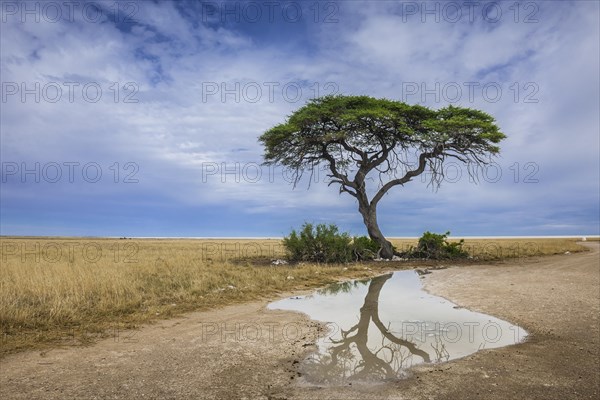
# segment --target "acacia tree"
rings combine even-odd
[[[322,164],[328,171],[329,185],[337,184],[341,193],[347,193],[356,198],[359,210],[370,237],[381,245],[380,256],[389,259],[393,257],[393,247],[380,230],[377,219],[377,207],[379,202],[392,187],[406,184],[415,177],[427,172],[429,183],[437,189],[444,178],[443,162],[450,158],[466,164],[470,175],[477,178],[479,169],[488,163],[493,155],[499,152],[498,143],[506,137],[498,128],[493,117],[479,110],[450,106],[436,110],[386,99],[378,99],[367,96],[349,96],[337,95],[313,99],[289,116],[287,121],[268,130],[258,139],[265,147],[264,159],[266,165],[281,165],[293,171],[294,186],[306,171],[313,173]],[[367,181],[375,181],[374,188],[367,188]]]

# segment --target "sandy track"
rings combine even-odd
[[[123,332],[89,347],[57,349],[46,353],[28,352],[9,356],[1,361],[0,397],[4,399],[114,399],[137,398],[160,399],[375,399],[562,399],[597,398],[599,393],[600,328],[598,316],[600,312],[600,256],[598,243],[590,243],[591,252],[508,262],[491,265],[460,267],[437,271],[423,279],[427,290],[471,309],[485,312],[521,325],[531,333],[529,341],[515,346],[479,352],[463,359],[444,364],[413,368],[410,378],[385,385],[326,388],[303,387],[297,384],[296,364],[312,346],[319,326],[301,315],[280,311],[266,311],[264,302],[249,303],[206,312],[191,313],[182,318],[165,321],[145,327],[134,334]]]

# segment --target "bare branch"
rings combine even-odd
[[[434,148],[433,151],[420,154],[419,159],[418,167],[416,169],[407,171],[402,178],[394,179],[389,181],[378,191],[370,202],[371,206],[375,206],[388,191],[394,186],[398,185],[402,185],[410,181],[414,177],[419,175],[424,172],[428,160],[435,157],[439,156],[443,150],[443,146],[439,145]]]

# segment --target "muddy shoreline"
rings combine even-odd
[[[384,384],[340,387],[306,387],[298,383],[298,363],[314,348],[313,344],[323,327],[300,313],[265,310],[266,302],[254,302],[201,312],[147,326],[133,333],[118,334],[88,347],[63,348],[41,353],[34,351],[11,355],[1,361],[0,397],[7,399],[106,399],[146,398],[153,399],[341,399],[564,399],[595,398],[599,395],[600,325],[600,261],[597,243],[588,243],[591,252],[527,259],[514,264],[509,261],[492,265],[470,265],[435,271],[422,279],[426,290],[469,309],[486,313],[522,326],[530,333],[527,341],[514,346],[482,351],[461,359],[442,364],[418,366],[410,370],[409,378]]]

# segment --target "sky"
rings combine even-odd
[[[0,195],[0,234],[45,236],[280,237],[305,223],[333,223],[355,235],[366,234],[355,199],[328,185],[324,170],[294,187],[284,170],[262,165],[263,150],[257,138],[315,97],[331,94],[366,95],[439,108],[451,105],[480,109],[494,116],[507,138],[501,144],[501,153],[474,183],[463,164],[446,164],[446,179],[436,191],[420,177],[402,187],[391,189],[378,206],[379,225],[386,236],[420,236],[424,231],[451,232],[453,236],[600,235],[600,30],[600,9],[597,1],[466,2],[334,1],[123,1],[71,1],[1,2],[0,59],[2,90],[0,112],[2,181]]]

